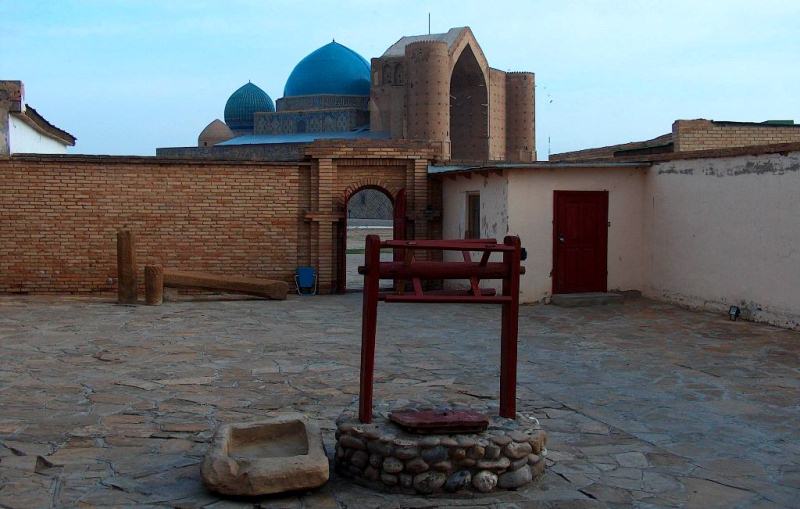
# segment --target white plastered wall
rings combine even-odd
[[[800,328],[800,151],[787,154],[775,154],[726,158],[669,161],[655,164],[648,172],[645,191],[647,283],[642,289],[645,295],[694,307],[725,312],[731,304],[741,306],[747,318],[792,328]]]
[[[458,176],[453,179],[443,176],[443,239],[463,239],[467,225],[467,196],[471,193],[480,192],[481,218],[481,238],[495,238],[502,242],[508,231],[508,198],[507,177],[494,173],[483,175],[472,173],[470,177]],[[445,260],[458,261],[463,260],[461,252],[445,252]],[[481,283],[481,287],[500,289],[500,281],[486,281]],[[446,283],[446,287],[468,287],[467,281],[451,281]],[[502,261],[502,256],[494,253],[490,261]],[[481,253],[471,253],[473,260],[479,261]]]
[[[10,114],[9,119],[9,139],[10,153],[35,153],[58,154],[66,153],[67,149],[67,145],[40,132],[30,126],[22,120]]]
[[[609,191],[608,276],[607,282],[609,290],[631,290],[640,289],[643,283],[644,267],[642,244],[642,202],[644,186],[645,170],[636,168],[560,168],[556,169],[508,170],[509,233],[519,235],[529,257],[523,264],[527,269],[521,280],[521,302],[535,302],[544,300],[552,294],[553,242],[553,209],[554,191]]]
[[[642,203],[644,184],[644,170],[629,168],[607,168],[597,169],[563,168],[558,170],[538,169],[505,169],[502,175],[491,173],[486,177],[473,173],[471,177],[443,178],[443,238],[463,238],[466,227],[466,195],[471,192],[481,192],[481,236],[495,238],[501,241],[506,234],[519,235],[529,257],[523,263],[527,271],[521,280],[521,301],[525,303],[541,301],[551,295],[552,285],[551,273],[552,265],[553,191],[558,190],[609,190],[609,221],[608,288],[622,290],[639,289],[643,283],[642,216]],[[447,259],[460,260],[460,254],[452,252]],[[488,283],[481,284],[486,287],[499,287]]]

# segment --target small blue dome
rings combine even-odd
[[[346,95],[361,95],[365,96],[370,94],[370,65],[362,56],[350,49],[334,41],[318,49],[307,56],[298,63],[290,75],[285,86],[284,97],[325,94]]]
[[[274,112],[275,108],[274,103],[267,93],[254,84],[248,82],[233,93],[226,102],[224,113],[225,122],[232,130],[248,130],[252,131],[254,126],[254,113],[259,112]]]

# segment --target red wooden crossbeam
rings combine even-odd
[[[494,239],[423,240],[415,241],[395,240],[381,242],[378,236],[368,235],[366,239],[365,264],[358,269],[365,278],[363,300],[359,417],[362,423],[372,422],[373,380],[378,301],[415,303],[477,303],[502,305],[501,328],[500,416],[510,418],[516,417],[516,374],[519,298],[519,279],[524,270],[520,265],[521,249],[519,237],[507,236],[501,245]],[[414,252],[420,250],[450,250],[462,252],[463,262],[415,261]],[[470,290],[423,291],[423,280],[466,279],[470,280]],[[479,288],[480,279],[502,279],[502,291],[499,296],[493,289]],[[395,279],[395,293],[379,293],[380,279]],[[394,248],[394,262],[380,262],[380,248]],[[492,252],[502,253],[502,262],[488,262]],[[482,252],[480,262],[472,262],[470,252]],[[407,293],[405,288],[407,280],[411,281],[413,292]]]
[[[418,277],[424,280],[449,279],[468,279],[473,276],[483,279],[502,279],[509,275],[509,268],[502,262],[489,262],[483,265],[478,262],[450,262],[414,261],[413,263],[397,262],[382,262],[372,270],[378,273],[379,279],[395,279],[399,278],[408,279]],[[363,275],[368,276],[370,271],[369,265],[358,267],[358,272]]]
[[[413,241],[401,240],[390,240],[381,242],[381,247],[388,248],[422,249],[429,250],[481,251],[502,252],[508,252],[513,251],[513,246],[509,246],[490,241],[482,240],[478,241],[472,240],[451,240],[443,241],[417,240]]]
[[[485,296],[463,295],[448,295],[404,294],[400,295],[396,294],[387,294],[382,300],[389,302],[400,302],[411,303],[415,302],[424,303],[463,303],[486,304],[501,304],[512,301],[510,297],[502,296]]]

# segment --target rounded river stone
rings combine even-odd
[[[419,445],[423,447],[437,447],[440,443],[440,438],[433,436],[426,436],[420,440]]]
[[[417,474],[425,471],[429,469],[428,464],[421,458],[417,457],[408,461],[405,465],[405,470],[412,473]]]
[[[413,484],[414,489],[419,492],[425,494],[432,493],[443,486],[447,479],[446,473],[430,471],[419,474],[414,477]]]
[[[429,463],[435,463],[443,461],[448,458],[448,449],[443,446],[438,446],[428,449],[424,449],[421,454],[422,459]]]
[[[394,474],[398,473],[402,471],[404,467],[403,463],[399,459],[392,457],[387,457],[383,463],[383,470],[390,474]]]
[[[479,491],[483,493],[491,492],[496,486],[499,478],[491,472],[484,470],[479,472],[472,477],[472,485]]]
[[[390,444],[375,440],[367,443],[367,449],[372,453],[378,454],[382,456],[391,456],[392,452],[392,448],[391,444]]]
[[[369,458],[366,452],[361,450],[357,450],[353,455],[350,460],[352,464],[360,468],[366,467]]]
[[[504,473],[499,476],[498,486],[503,489],[515,489],[532,481],[532,476],[531,469],[527,466],[520,468],[520,469]]]
[[[506,457],[501,457],[494,460],[479,460],[477,464],[478,468],[490,470],[503,470],[508,469],[512,462]]]
[[[468,487],[471,482],[471,473],[467,470],[461,470],[449,476],[444,486],[444,489],[449,492],[455,492]]]
[[[360,450],[365,450],[366,446],[363,440],[357,438],[350,435],[344,435],[340,438],[339,442],[343,447],[348,448]]]
[[[480,445],[474,445],[468,449],[467,453],[467,457],[478,460],[483,458],[485,453],[485,448]]]
[[[490,459],[494,459],[500,457],[501,448],[495,444],[491,444],[486,446],[485,451],[485,458]]]
[[[508,444],[512,441],[511,438],[505,435],[496,435],[491,437],[492,442],[497,445],[502,447]]]
[[[409,460],[413,458],[418,457],[419,453],[418,448],[404,447],[402,448],[395,449],[394,456],[402,460]]]
[[[511,442],[505,446],[504,450],[504,454],[508,457],[514,459],[518,459],[526,457],[532,452],[532,448],[530,444],[526,442],[518,443],[520,442]]]

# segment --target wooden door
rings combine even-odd
[[[554,239],[553,293],[607,292],[607,244],[608,222],[608,191],[554,191]]]

